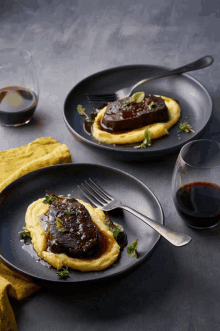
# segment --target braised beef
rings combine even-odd
[[[69,257],[84,258],[94,256],[97,252],[101,243],[101,238],[98,230],[94,223],[92,222],[91,217],[87,210],[83,205],[73,198],[63,198],[57,196],[50,205],[49,210],[46,215],[48,218],[47,234],[48,240],[48,250],[54,253],[66,253]]]
[[[126,100],[119,100],[108,104],[103,118],[100,124],[102,129],[108,131],[117,132],[129,130],[139,128],[151,124],[159,122],[167,122],[169,119],[169,115],[168,110],[163,99],[162,98],[147,94],[144,99],[140,103],[132,102],[126,102]]]

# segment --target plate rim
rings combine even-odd
[[[164,225],[165,220],[164,217],[164,213],[160,202],[154,192],[146,185],[140,180],[134,176],[120,169],[108,166],[98,164],[90,163],[69,163],[67,164],[59,164],[41,168],[33,171],[22,176],[16,179],[6,186],[0,193],[0,199],[3,194],[12,186],[26,178],[26,177],[33,176],[37,173],[43,172],[48,170],[51,168],[57,168],[76,167],[85,166],[88,168],[92,166],[95,167],[99,167],[119,173],[129,177],[131,179],[136,182],[150,194],[156,203],[161,219],[159,224]],[[125,269],[112,274],[103,276],[88,280],[72,281],[71,279],[67,282],[62,279],[49,279],[41,277],[35,275],[30,272],[27,272],[16,266],[5,258],[0,254],[0,258],[5,264],[18,271],[40,282],[44,282],[56,284],[57,283],[75,284],[100,281],[113,278],[125,273],[127,273],[133,269],[137,268],[140,265],[145,262],[148,257],[153,253],[157,246],[161,238],[161,236],[158,232],[158,236],[149,252],[147,252],[142,259],[138,261],[134,264],[127,267]]]
[[[104,151],[109,151],[117,153],[119,152],[125,155],[129,153],[133,154],[134,156],[143,155],[149,155],[149,156],[153,155],[158,154],[158,152],[168,153],[173,150],[177,150],[181,148],[185,144],[189,142],[198,138],[205,129],[212,115],[213,111],[213,102],[211,97],[208,91],[203,84],[193,77],[186,73],[180,74],[195,83],[204,92],[208,99],[209,103],[209,113],[205,123],[199,131],[194,134],[191,138],[187,139],[187,141],[181,142],[175,145],[176,146],[172,146],[165,148],[157,149],[153,150],[143,149],[142,150],[133,148],[133,149],[126,148],[116,149],[110,145],[105,146],[104,144],[100,143],[100,144],[87,139],[81,135],[76,132],[69,123],[66,116],[66,105],[74,89],[78,88],[82,84],[88,80],[97,77],[101,74],[105,74],[111,71],[116,70],[124,70],[128,69],[132,67],[148,67],[158,69],[169,70],[173,70],[165,66],[152,65],[138,64],[134,64],[130,65],[127,65],[108,68],[92,74],[86,77],[80,81],[75,85],[72,88],[67,95],[64,102],[63,111],[63,118],[66,125],[69,130],[74,136],[75,138],[84,143],[96,148],[99,148]],[[178,75],[172,75],[175,76],[180,76]]]

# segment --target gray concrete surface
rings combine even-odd
[[[12,301],[19,329],[23,331],[92,330],[104,330],[192,331],[219,330],[220,320],[220,292],[219,288],[220,268],[219,239],[220,225],[206,232],[192,230],[186,226],[178,215],[174,207],[171,194],[171,177],[177,154],[164,160],[126,163],[104,156],[98,151],[91,150],[74,139],[63,122],[63,107],[66,96],[73,86],[87,76],[104,69],[127,64],[154,64],[175,68],[210,53],[215,59],[213,65],[206,69],[189,73],[206,87],[212,98],[214,105],[213,114],[206,131],[203,136],[220,142],[220,96],[219,49],[220,11],[218,2],[203,0],[170,0],[126,1],[106,0],[88,1],[29,0],[23,1],[2,0],[0,4],[0,48],[22,46],[32,52],[37,68],[40,87],[40,101],[33,120],[26,127],[14,128],[0,127],[0,150],[22,146],[40,137],[51,136],[69,147],[74,162],[96,163],[111,166],[125,171],[141,180],[156,194],[164,210],[165,223],[174,229],[182,231],[193,237],[192,243],[184,248],[175,248],[162,239],[152,256],[132,274],[104,284],[75,287],[63,292],[43,288],[28,298],[20,302]]]

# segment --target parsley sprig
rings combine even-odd
[[[136,146],[135,148],[146,148],[147,146],[151,146],[151,134],[149,130],[147,129],[146,129],[144,134],[144,138],[145,138],[141,145]]]
[[[193,130],[191,125],[186,121],[185,122],[181,122],[179,126],[179,131],[177,132],[187,132],[187,133],[191,132],[195,133],[195,131]]]
[[[68,267],[64,266],[59,270],[58,269],[57,274],[60,278],[64,279],[71,276],[70,275],[70,274],[68,270]]]

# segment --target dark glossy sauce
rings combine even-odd
[[[120,246],[120,249],[122,252],[124,248],[128,245],[127,236],[124,232],[120,232],[118,235],[116,240],[119,246]]]
[[[51,265],[50,265],[45,261],[40,258],[37,253],[34,249],[31,241],[31,237],[26,239],[22,239],[21,241],[23,244],[22,249],[23,249],[31,255],[36,261],[49,268],[51,268]],[[86,260],[98,259],[99,258],[106,253],[109,247],[108,240],[108,238],[103,233],[99,231],[100,241],[99,247],[98,251],[91,256],[83,259]],[[119,246],[121,251],[127,246],[127,236],[124,232],[120,232],[122,233],[119,233],[116,240]],[[48,216],[44,215],[40,215],[39,219],[42,227],[45,231],[47,230],[48,222]],[[49,246],[48,245],[47,250],[48,252],[52,252]]]
[[[193,227],[200,228],[211,227],[217,224],[220,220],[220,186],[212,183],[206,182],[194,182],[185,185],[177,190],[174,201],[176,208],[180,215],[185,221],[188,225]]]
[[[18,86],[9,86],[11,87],[6,87],[0,90],[0,119],[1,123],[7,125],[22,124],[28,122],[32,117],[36,108],[38,100],[34,92],[26,88]]]
[[[49,269],[53,267],[48,263],[39,257],[36,251],[34,250],[33,245],[30,238],[27,239],[22,239],[21,242],[23,243],[22,248],[25,251],[33,258],[38,262]]]

